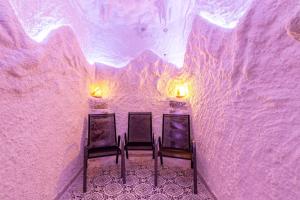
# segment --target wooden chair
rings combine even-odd
[[[118,158],[121,153],[121,175],[124,184],[126,182],[125,177],[125,162],[124,149],[120,148],[120,136],[117,137],[116,131],[115,114],[112,114],[89,114],[88,119],[88,139],[87,144],[84,148],[84,152],[83,185],[83,192],[86,192],[87,187],[86,178],[87,180],[88,159],[93,158],[109,156],[116,156],[116,163],[118,163]],[[125,146],[122,141],[122,147]]]
[[[125,145],[126,157],[128,160],[128,150],[151,150],[154,158],[154,136],[152,132],[152,113],[150,112],[130,112],[128,115],[128,131],[127,135],[125,132]]]
[[[162,141],[159,136],[159,148],[157,153],[155,156],[155,177],[154,182],[156,187],[157,185],[158,168],[157,165],[157,154],[160,158],[161,165],[163,165],[163,157],[167,157],[183,159],[191,160],[191,166],[193,169],[194,193],[197,194],[197,172],[196,149],[196,145],[191,142],[190,127],[190,115],[167,114],[163,114]],[[155,145],[155,151],[157,151],[157,145]]]

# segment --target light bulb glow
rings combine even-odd
[[[177,98],[186,99],[190,98],[193,92],[193,86],[192,88],[193,83],[193,79],[190,77],[183,77],[179,78],[171,79],[167,82],[165,89],[166,89],[166,95],[171,98]]]
[[[102,91],[100,87],[95,87],[92,93],[91,92],[91,96],[98,98],[101,98],[102,96]]]
[[[187,96],[188,96],[188,88],[186,84],[182,85],[178,85],[176,88],[176,97],[179,98],[183,98]]]
[[[90,96],[97,98],[104,98],[106,99],[112,97],[113,93],[111,90],[111,83],[109,81],[105,80],[101,80],[90,84],[89,87],[89,92]]]

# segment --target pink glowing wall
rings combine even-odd
[[[169,103],[170,99],[167,94],[167,83],[174,78],[180,77],[184,79],[189,78],[182,74],[183,69],[177,69],[174,65],[167,63],[150,51],[145,51],[145,52],[132,61],[126,66],[124,68],[118,69],[99,64],[96,65],[96,79],[100,85],[105,85],[109,88],[109,92],[103,96],[104,101],[108,103],[109,110],[116,112],[117,128],[118,133],[123,135],[127,130],[127,126],[128,112],[152,112],[153,116],[153,126],[155,135],[158,136],[161,134],[162,116],[163,113],[168,113],[170,108]]]
[[[195,73],[199,75],[198,89],[193,102],[194,122],[194,131],[197,136],[199,153],[199,171],[204,177],[210,187],[219,199],[247,199],[251,200],[284,199],[296,200],[300,198],[300,150],[299,146],[300,138],[300,125],[299,121],[300,101],[300,59],[300,43],[295,36],[299,35],[299,10],[300,6],[299,2],[293,0],[281,2],[270,0],[254,2],[252,7],[234,31],[223,31],[200,20],[196,20],[191,34],[186,57],[187,65],[195,67]]]
[[[87,111],[87,84],[89,80],[88,66],[73,34],[69,28],[61,28],[54,33],[42,44],[35,43],[26,36],[8,4],[4,1],[0,1],[0,89],[1,93],[0,102],[0,190],[0,200],[22,199],[27,200],[54,199],[80,170],[82,166],[82,156],[81,152],[85,119]]]
[[[166,61],[174,64],[178,67],[182,67],[184,61],[185,49],[193,20],[195,16],[199,15],[213,23],[226,28],[234,28],[241,17],[246,12],[252,1],[253,0],[145,0],[125,0],[119,1],[85,0],[59,1],[55,0],[9,0],[26,32],[31,37],[37,41],[41,41],[46,38],[49,32],[63,25],[67,25],[71,27],[79,40],[80,45],[87,59],[92,63],[96,62],[114,66],[115,67],[123,67],[145,50],[150,50]]]
[[[196,16],[188,39],[183,68],[180,69],[148,50],[132,59],[126,67],[119,69],[97,64],[96,79],[104,82],[109,86],[110,92],[106,98],[111,109],[117,114],[118,131],[119,135],[126,131],[126,115],[128,111],[152,111],[154,115],[154,128],[156,135],[160,135],[161,123],[161,114],[168,111],[167,83],[172,79],[179,78],[188,81],[193,85],[189,101],[193,120],[193,133],[198,146],[199,171],[202,175],[218,199],[255,200],[276,199],[296,200],[300,198],[300,168],[299,132],[300,88],[300,57],[299,2],[295,0],[278,1],[274,0],[256,1],[234,29],[224,29]],[[92,69],[88,66],[71,29],[65,27],[57,30],[43,44],[38,44],[28,39],[10,9],[6,1],[0,1],[0,88],[2,92],[0,100],[1,116],[1,157],[1,187],[0,199],[52,199],[65,187],[82,166],[80,157],[87,104],[87,88],[88,76],[87,68]],[[237,19],[238,12],[227,13],[220,10],[226,17],[219,15],[211,16],[210,21],[217,19],[219,24],[232,18]],[[214,13],[212,5],[201,0],[205,12]],[[227,9],[226,1],[217,1]],[[229,5],[244,5],[239,1],[227,1],[239,3]],[[118,52],[116,48],[107,52],[113,52]],[[6,156],[3,152],[9,152],[11,156]]]
[[[300,156],[299,142],[300,138],[299,130],[300,87],[299,83],[300,77],[299,58],[300,54],[299,29],[299,4],[292,0],[279,3],[272,0],[254,2],[252,7],[234,30],[222,29],[207,22],[199,17],[195,19],[188,43],[184,67],[179,70],[174,70],[171,64],[166,63],[150,52],[146,52],[132,61],[129,65],[122,69],[113,69],[98,65],[96,76],[98,80],[107,80],[112,90],[111,108],[117,112],[118,128],[120,133],[126,132],[126,115],[128,111],[147,111],[151,110],[154,114],[154,128],[156,135],[160,135],[161,121],[161,114],[168,111],[166,100],[165,86],[169,79],[181,77],[192,82],[194,86],[191,97],[189,101],[192,107],[193,125],[193,133],[198,145],[199,170],[218,199],[257,200],[274,199],[278,200],[285,199],[295,200],[300,198],[299,190],[300,184],[299,176]]]

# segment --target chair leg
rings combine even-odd
[[[198,193],[197,186],[197,173],[196,162],[193,170],[193,174],[194,178],[193,177],[194,181],[193,180],[194,184],[193,182],[194,185],[194,194],[197,194]]]
[[[126,157],[128,160],[129,155],[128,157],[128,148],[126,146],[125,150],[126,148]]]
[[[161,153],[160,155],[160,160],[162,166],[163,164],[163,157]]]
[[[158,164],[157,155],[158,157],[157,152],[157,148],[155,144],[154,151],[154,155],[153,155],[155,160],[154,161],[154,186],[157,187],[158,183]]]
[[[87,166],[84,166],[83,173],[83,192],[84,194],[87,190],[87,179],[86,181],[87,177]]]
[[[121,152],[120,153],[118,149],[117,151],[116,160],[116,164],[118,164],[118,161],[119,155]]]
[[[194,194],[197,194],[198,193],[197,184],[197,160],[196,156],[197,158],[196,154],[197,156],[196,152],[197,154],[196,149],[196,145],[193,145],[193,157],[192,155],[193,163],[193,174]]]
[[[88,164],[87,153],[85,150],[84,155],[84,161],[83,166],[84,164],[83,169],[83,192],[84,194],[87,190],[87,172]]]
[[[153,152],[152,159],[155,159],[155,148],[153,148]]]
[[[123,184],[126,184],[126,170],[125,161],[124,144],[122,141],[121,148],[121,176]]]

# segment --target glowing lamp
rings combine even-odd
[[[91,93],[91,96],[98,98],[102,98],[102,91],[100,87],[95,87]]]
[[[180,85],[176,86],[176,97],[179,98],[183,98],[187,96],[188,96],[188,88],[186,84],[182,85]]]

